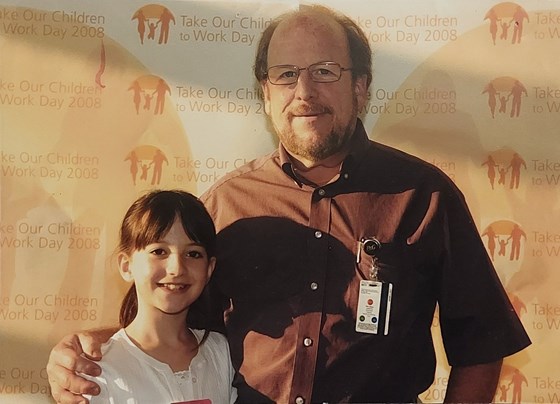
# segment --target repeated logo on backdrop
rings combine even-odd
[[[163,78],[153,75],[146,75],[138,78],[132,82],[128,89],[133,95],[132,101],[134,105],[137,114],[148,112],[152,112],[156,115],[161,115],[164,111],[165,101],[167,93],[171,94],[171,88]]]
[[[161,149],[151,145],[143,145],[137,147],[130,151],[123,161],[129,161],[129,168],[132,181],[134,185],[141,183],[149,184],[152,186],[159,186],[161,182],[164,163],[169,166],[169,162],[166,155],[162,151]]]
[[[161,5],[153,4],[149,4],[138,9],[130,19],[136,22],[137,33],[141,44],[146,44],[150,42],[156,43],[160,45],[168,43],[171,24],[176,24],[175,17],[168,8]]]
[[[521,155],[509,148],[503,148],[489,153],[485,161],[481,163],[481,167],[485,167],[487,173],[487,177],[492,190],[495,190],[499,188],[518,189],[521,181],[522,169],[527,170],[527,164]]]
[[[501,42],[515,44],[521,43],[524,27],[524,23],[529,21],[529,17],[524,8],[517,4],[512,2],[504,2],[496,5],[489,10],[485,15],[484,20],[489,20],[490,24],[489,31],[491,39],[495,46]]]
[[[527,240],[527,235],[520,225],[508,220],[500,220],[492,223],[485,228],[481,235],[484,238],[486,238],[486,245],[492,260],[495,260],[502,256],[510,261],[519,261],[522,248],[522,240]]]
[[[521,112],[522,97],[528,95],[526,87],[518,80],[511,77],[506,76],[496,78],[487,83],[482,93],[488,95],[488,106],[493,119],[500,116],[509,116],[510,118],[519,117]]]

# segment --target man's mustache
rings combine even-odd
[[[314,103],[308,103],[304,104],[300,104],[290,109],[289,114],[293,116],[310,116],[328,113],[332,112],[330,108],[320,104]]]

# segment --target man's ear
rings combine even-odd
[[[270,116],[270,91],[269,87],[270,83],[269,84],[268,80],[264,79],[260,83],[263,94],[264,108],[265,113]]]
[[[356,96],[357,102],[358,110],[362,110],[362,108],[367,104],[368,96],[367,75],[362,75],[355,78],[354,83],[354,92]]]
[[[119,253],[118,258],[117,256],[119,271],[123,279],[128,282],[132,282],[133,280],[132,272],[130,270],[130,258],[127,254],[123,253]]]

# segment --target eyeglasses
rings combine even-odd
[[[267,72],[267,77],[271,84],[278,85],[289,85],[297,82],[301,71],[307,70],[312,81],[322,83],[335,82],[339,80],[343,71],[353,70],[350,68],[344,68],[335,62],[319,62],[303,68],[292,65],[278,65],[270,67]]]

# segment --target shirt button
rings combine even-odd
[[[315,291],[316,290],[318,289],[318,284],[316,282],[312,282],[310,285],[311,290]]]
[[[303,343],[305,347],[309,347],[313,344],[313,340],[310,338],[305,338],[303,341]]]
[[[299,396],[297,398],[296,396],[295,403],[298,404],[303,404],[305,403],[305,399],[303,397]]]
[[[346,174],[343,174],[343,178],[347,180],[349,178],[349,174],[348,173],[344,173]]]
[[[321,238],[323,234],[322,233],[321,231],[316,231],[315,234],[315,238],[317,238],[317,239]]]
[[[320,196],[324,196],[326,193],[324,189],[320,188],[318,191],[318,193]]]

